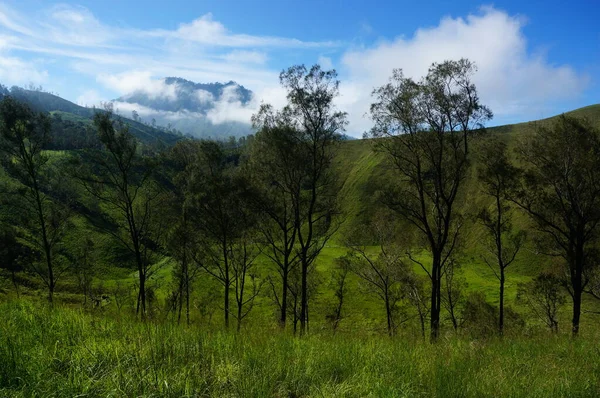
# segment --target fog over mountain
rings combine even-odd
[[[150,85],[122,96],[114,100],[114,107],[117,112],[128,117],[138,118],[147,123],[154,123],[161,126],[168,126],[183,133],[198,137],[224,138],[231,136],[243,136],[251,133],[250,118],[257,108],[255,97],[252,91],[233,81],[225,83],[197,83],[177,77],[168,77],[163,79],[153,81]]]

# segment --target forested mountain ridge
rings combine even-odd
[[[254,96],[253,92],[233,81],[225,83],[197,83],[178,77],[168,77],[156,81],[154,86],[133,91],[114,100],[117,105],[134,111],[146,120],[151,120],[158,125],[169,126],[184,133],[200,138],[227,139],[231,136],[238,137],[246,136],[252,132],[249,120],[244,120],[234,114],[242,112],[248,107]]]
[[[224,83],[197,83],[178,77],[167,77],[162,80],[168,92],[154,94],[144,90],[137,90],[117,98],[116,101],[137,104],[157,110],[175,112],[181,111],[196,112],[204,114],[210,109],[214,108],[214,103],[223,99],[227,96],[233,96],[243,104],[247,104],[252,99],[253,93],[243,86],[231,81]]]

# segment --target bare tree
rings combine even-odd
[[[377,150],[387,154],[399,177],[396,189],[388,189],[386,200],[389,207],[411,223],[419,230],[432,257],[431,265],[427,267],[420,263],[431,279],[431,339],[435,342],[439,333],[441,298],[441,285],[443,271],[456,246],[461,225],[459,207],[457,201],[469,169],[469,143],[475,131],[482,128],[484,123],[492,117],[491,111],[480,103],[475,86],[471,79],[476,70],[470,61],[463,59],[432,65],[426,77],[419,82],[404,77],[401,70],[395,70],[390,82],[374,91],[375,102],[371,107],[371,116],[375,124],[369,136],[383,138],[375,142]]]

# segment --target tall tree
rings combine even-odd
[[[190,324],[190,297],[192,290],[192,283],[198,274],[198,267],[194,267],[194,253],[196,249],[196,233],[190,213],[193,209],[190,202],[192,177],[194,173],[194,169],[197,165],[200,147],[199,141],[179,141],[171,150],[168,157],[168,162],[173,168],[170,188],[169,213],[170,224],[166,236],[166,246],[170,255],[177,263],[173,273],[177,288],[175,295],[177,306],[177,318],[180,323],[182,311],[185,305],[185,312],[186,324]]]
[[[192,220],[198,232],[197,244],[199,249],[194,255],[194,261],[223,286],[223,306],[225,327],[229,327],[230,317],[230,291],[237,278],[232,263],[234,254],[233,249],[248,228],[248,207],[246,201],[251,193],[247,180],[235,163],[236,157],[229,156],[222,144],[210,141],[202,141],[200,145],[198,159],[191,180],[190,212],[193,216]]]
[[[299,133],[287,124],[285,120],[262,120],[264,116],[272,115],[272,110],[269,105],[264,105],[254,118],[255,126],[261,128],[251,146],[249,168],[259,192],[253,205],[262,216],[258,219],[257,228],[261,232],[268,249],[263,252],[275,265],[281,281],[280,293],[275,292],[280,313],[280,325],[285,328],[287,316],[290,274],[299,263],[299,254],[296,249],[297,233],[296,217],[299,213],[296,208],[302,187],[303,174],[302,170],[304,163],[303,154],[299,147]]]
[[[155,255],[158,251],[158,244],[164,228],[158,215],[161,210],[162,192],[152,177],[154,166],[152,160],[140,155],[137,141],[129,131],[128,126],[119,120],[114,120],[112,111],[108,110],[96,113],[94,120],[103,149],[99,151],[89,151],[91,169],[87,170],[83,169],[78,172],[78,177],[86,189],[104,205],[105,215],[108,222],[104,224],[105,229],[130,252],[135,262],[138,274],[138,290],[136,312],[144,319],[147,314],[147,282],[155,269]]]
[[[42,254],[43,260],[41,264],[34,262],[33,269],[48,287],[48,299],[52,304],[57,281],[65,267],[60,266],[57,252],[64,234],[69,217],[68,208],[53,201],[48,192],[52,182],[52,168],[49,164],[49,159],[44,150],[50,138],[50,123],[47,115],[35,113],[27,106],[7,96],[0,103],[0,148],[6,155],[6,170],[21,183],[24,188],[20,193],[25,200],[17,204],[24,213],[25,239],[34,249]]]
[[[419,230],[432,257],[431,265],[427,267],[421,264],[431,280],[431,302],[430,321],[432,342],[436,340],[439,333],[441,298],[441,283],[444,269],[456,246],[461,226],[457,201],[469,169],[469,145],[474,131],[483,127],[483,123],[492,117],[491,110],[480,104],[476,88],[471,79],[476,70],[475,65],[466,59],[432,65],[426,77],[419,81],[404,77],[401,70],[395,70],[390,82],[372,92],[376,102],[372,104],[370,113],[374,123],[370,136],[383,139],[375,141],[376,149],[386,154],[399,175],[399,180],[396,189],[388,189],[386,199],[388,205]]]
[[[550,238],[552,254],[558,254],[564,259],[568,270],[568,290],[573,302],[572,332],[574,337],[578,334],[581,314],[582,294],[585,289],[595,262],[595,246],[597,242],[600,219],[600,132],[587,121],[562,114],[551,126],[539,125],[534,133],[521,146],[520,158],[524,169],[520,185],[511,196],[511,200],[531,216],[538,230]]]
[[[269,127],[272,121],[283,121],[289,127],[288,131],[296,133],[296,146],[306,161],[302,164],[302,188],[300,192],[295,192],[291,198],[294,202],[296,233],[299,260],[301,269],[301,310],[300,320],[302,333],[306,332],[308,321],[308,276],[309,270],[335,228],[331,228],[336,209],[336,188],[335,179],[330,167],[332,161],[335,145],[339,140],[347,122],[345,113],[337,110],[333,101],[339,94],[339,83],[335,70],[323,71],[319,65],[315,65],[308,69],[303,65],[291,67],[280,74],[280,82],[287,91],[287,104],[279,113],[267,112],[257,115],[254,119],[256,125]],[[270,109],[264,106],[261,110]]]
[[[487,256],[483,256],[485,261],[499,281],[499,316],[498,325],[499,333],[503,334],[504,324],[504,308],[505,270],[513,263],[525,240],[525,231],[513,231],[511,205],[507,195],[514,189],[519,170],[511,164],[507,156],[507,147],[504,141],[493,139],[486,142],[481,149],[479,161],[479,179],[483,192],[493,200],[493,204],[482,209],[478,216],[479,221],[484,227],[490,241],[487,246],[493,260]]]

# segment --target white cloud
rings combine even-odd
[[[267,60],[267,56],[264,52],[240,50],[236,50],[226,54],[222,58],[228,62],[242,63],[265,64]]]
[[[212,46],[235,47],[241,48],[246,47],[328,47],[339,45],[333,41],[320,42],[307,42],[292,38],[286,38],[267,36],[256,36],[244,34],[236,34],[228,31],[222,23],[214,20],[212,14],[208,13],[196,19],[190,23],[186,23],[180,24],[179,28],[175,31],[170,31],[158,30],[151,33],[156,36],[165,36]]]
[[[152,98],[165,98],[172,100],[177,99],[176,85],[168,85],[161,79],[153,78],[152,73],[148,71],[142,71],[134,70],[121,73],[116,75],[100,74],[97,78],[98,82],[107,86],[123,95],[130,94],[141,91],[145,93]]]
[[[95,106],[99,107],[103,101],[103,99],[100,94],[96,90],[90,89],[91,90],[86,90],[82,92],[83,93],[77,97],[76,103],[82,106],[91,107]]]
[[[207,91],[201,89],[197,89],[194,94],[201,104],[206,103],[208,103],[214,101],[214,97],[213,94]]]
[[[249,123],[252,114],[255,113],[258,107],[254,101],[250,101],[247,105],[243,104],[236,91],[236,86],[229,86],[224,88],[220,100],[214,103],[214,107],[208,111],[207,118],[214,124],[218,124],[230,121],[234,121],[244,123]]]
[[[103,26],[88,9],[80,6],[73,6],[62,4],[51,8],[49,14],[49,23],[42,24],[46,38],[57,43],[73,46],[91,46],[104,45],[111,41],[115,36],[110,28]]]
[[[553,103],[568,100],[580,94],[587,86],[587,78],[568,65],[552,65],[543,54],[529,48],[523,32],[524,19],[490,7],[463,18],[443,17],[437,26],[419,29],[412,34],[348,49],[340,56],[341,42],[328,41],[311,42],[295,38],[249,35],[232,31],[208,13],[174,29],[139,29],[111,26],[97,18],[85,7],[58,5],[31,15],[21,14],[0,3],[0,82],[7,84],[50,83],[68,79],[51,79],[43,63],[29,60],[41,56],[53,63],[51,71],[62,69],[65,76],[69,74],[80,79],[76,87],[83,87],[87,78],[90,87],[73,95],[81,103],[96,102],[102,98],[110,99],[140,90],[154,97],[175,99],[177,86],[164,84],[162,77],[175,76],[198,82],[208,82],[236,80],[256,93],[250,104],[244,104],[234,98],[218,101],[208,117],[213,121],[248,121],[262,100],[279,107],[286,103],[285,92],[279,85],[278,72],[291,48],[295,59],[316,59],[327,70],[335,65],[341,80],[341,96],[337,101],[339,108],[349,113],[350,121],[348,132],[359,135],[370,127],[371,121],[364,116],[370,107],[372,89],[385,83],[394,68],[402,68],[407,76],[418,78],[425,74],[431,63],[464,57],[474,60],[480,70],[474,78],[483,102],[491,107],[498,119],[525,120]],[[207,93],[197,92],[199,101],[215,100]],[[62,93],[76,90],[72,87],[48,87]],[[362,33],[371,35],[370,29],[362,27]]]
[[[36,85],[47,82],[48,77],[48,72],[45,70],[39,70],[35,64],[30,62],[26,62],[18,58],[6,56],[0,52],[0,83],[8,86],[15,85],[27,85],[31,83]]]
[[[527,41],[522,30],[526,20],[490,7],[483,7],[480,13],[470,15],[465,18],[443,18],[436,27],[417,30],[411,38],[399,37],[391,41],[383,41],[370,48],[353,49],[346,52],[341,60],[346,79],[342,82],[340,105],[350,112],[351,122],[350,128],[352,133],[361,133],[370,127],[370,121],[363,117],[371,101],[370,93],[374,87],[384,84],[395,68],[402,68],[406,76],[418,79],[425,74],[432,63],[465,57],[475,62],[479,71],[474,77],[482,102],[490,106],[499,118],[511,116],[526,116],[553,102],[572,98],[580,95],[587,85],[587,78],[568,66],[557,66],[550,64],[542,54],[531,55],[527,47]]]

